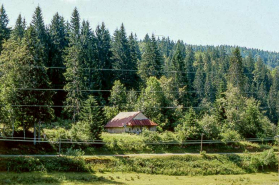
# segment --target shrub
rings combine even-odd
[[[70,172],[83,172],[90,171],[88,167],[86,165],[84,159],[80,158],[64,157],[40,157],[36,158],[32,157],[16,157],[14,158],[7,158],[0,160],[0,169],[1,171],[22,172],[41,171],[45,171],[49,172],[53,171]]]
[[[103,133],[102,138],[105,143],[106,141],[106,145],[105,146],[112,150],[127,150],[125,151],[134,150],[143,150],[146,146],[142,137],[136,135],[126,134],[113,134]]]
[[[70,156],[74,156],[79,157],[84,155],[85,153],[82,149],[78,149],[68,148],[65,154]]]
[[[148,143],[152,143],[161,141],[160,134],[157,132],[147,130],[143,130],[142,135],[142,136],[144,140],[144,142]]]
[[[227,143],[231,141],[239,141],[241,140],[241,136],[240,135],[237,131],[229,129],[225,130],[227,131],[221,133],[220,136],[222,138],[221,140],[225,143]]]

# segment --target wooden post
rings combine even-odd
[[[36,145],[36,122],[34,122],[34,145]]]
[[[40,131],[41,133],[41,121],[39,121],[39,125],[38,134],[38,139],[40,142],[41,135]]]
[[[200,152],[202,152],[203,148],[202,150],[202,146],[203,142],[202,144],[203,140],[203,136],[204,134],[202,132],[201,137],[201,147]]]

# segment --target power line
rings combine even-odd
[[[53,141],[49,140],[45,141],[41,141],[37,138],[35,138],[36,142],[39,143],[47,143],[60,144],[58,143],[65,144],[96,144],[103,145],[107,144],[107,142],[101,141],[60,141]],[[276,139],[272,138],[263,138],[265,139],[258,138],[260,139],[248,140],[244,140],[228,141],[224,142],[219,140],[211,140],[203,141],[203,143],[208,144],[216,144],[231,143],[235,143],[243,141],[251,141],[256,142],[269,141],[273,141]],[[184,144],[182,145],[193,144],[199,144],[202,142],[199,140],[195,141],[187,140],[189,141],[179,142],[161,142],[163,141],[157,142],[147,142],[143,144],[152,145],[179,145]],[[15,139],[0,139],[0,141],[4,141],[21,142],[34,142],[34,137],[33,140]]]
[[[67,105],[0,105],[2,107],[10,106],[13,107],[35,107],[39,108],[42,107],[51,108],[49,107],[56,108],[62,108],[69,107],[67,108],[84,107],[101,108],[107,107],[111,107],[112,108],[116,106],[107,106],[103,105],[97,106],[83,106]],[[162,108],[163,109],[191,109],[189,108],[196,109],[203,109],[208,107],[192,107],[174,106],[158,107],[154,106],[156,107],[149,107],[152,109],[158,109]],[[270,109],[270,107],[258,107],[261,109]],[[215,107],[211,107],[209,108],[213,108]],[[279,108],[279,107],[275,107],[275,108]]]
[[[32,88],[15,88],[16,90],[33,91],[72,91],[89,92],[111,92],[111,90],[93,90],[95,89],[89,90],[91,89],[85,90],[74,90],[58,89],[48,89]],[[163,92],[174,93],[200,93],[203,91],[148,91],[151,92],[156,92],[154,93],[158,92],[165,93]],[[133,92],[140,93],[143,91],[135,90],[127,90],[124,92]],[[249,94],[256,94],[261,92],[244,92],[242,93]],[[212,92],[217,92],[213,90]],[[205,93],[204,91],[203,93]]]
[[[81,70],[85,70],[102,71],[111,71],[134,72],[142,71],[149,72],[155,72],[172,73],[181,73],[186,74],[191,73],[189,74],[194,74],[197,72],[182,71],[178,71],[172,70],[174,71],[158,70],[151,70],[145,69],[147,70],[137,69],[118,69],[100,68],[78,68]],[[39,68],[56,69],[67,69],[67,67],[55,67],[37,66],[31,66],[33,67],[28,66],[24,66],[22,67],[31,68]],[[247,73],[243,72],[245,73],[221,73],[223,74],[246,74],[255,75],[252,73]],[[201,73],[208,74],[221,74],[217,72],[203,72]]]

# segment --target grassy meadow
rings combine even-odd
[[[274,172],[260,173],[249,174],[239,175],[223,175],[201,176],[176,176],[160,175],[156,175],[137,173],[106,172],[104,173],[74,173],[70,172],[66,173],[43,173],[39,172],[23,173],[14,173],[0,172],[0,184],[6,185],[19,184],[32,184],[36,185],[53,184],[57,184],[64,185],[62,184],[73,185],[79,184],[86,185],[114,184],[133,185],[154,185],[158,184],[163,185],[167,185],[171,184],[176,185],[185,185],[183,184],[192,185],[233,185],[243,185],[241,184],[250,185],[279,185],[279,179],[278,174]]]

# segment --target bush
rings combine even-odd
[[[136,135],[126,134],[113,134],[103,133],[102,138],[104,142],[106,142],[105,146],[112,150],[122,150],[126,151],[135,150],[143,150],[146,146],[142,137]]]
[[[67,150],[65,154],[66,154],[66,155],[79,157],[84,155],[85,153],[85,152],[81,150],[83,149],[76,149],[71,148],[67,149]]]
[[[161,141],[160,134],[158,132],[150,131],[145,129],[145,131],[144,129],[141,136],[143,137],[144,142],[148,143],[152,143]]]
[[[52,172],[50,171],[71,172],[85,172],[90,171],[88,167],[86,166],[85,162],[82,158],[62,157],[40,157],[36,158],[32,157],[17,157],[13,158],[4,158],[0,160],[0,171],[21,172],[41,171]]]
[[[71,129],[70,130],[70,135],[73,140],[79,141],[90,140],[91,135],[90,128],[90,124],[88,122],[82,121],[80,121],[75,124],[73,124]]]
[[[226,130],[226,131],[220,134],[221,139],[222,137],[221,141],[224,141],[222,142],[227,143],[231,141],[239,141],[241,140],[241,136],[240,135],[237,131],[229,129]]]

